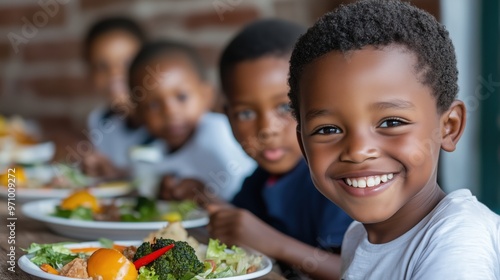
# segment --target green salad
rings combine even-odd
[[[218,240],[210,239],[207,249],[204,262],[206,270],[195,277],[197,279],[211,279],[229,277],[248,274],[259,269],[262,259],[262,257],[258,255],[249,254],[243,249],[233,245],[229,250],[226,245],[222,243]]]
[[[154,251],[174,243],[176,247],[139,270],[139,279],[176,280],[192,280],[213,279],[230,277],[248,274],[259,269],[263,258],[260,256],[249,254],[242,248],[234,246],[228,249],[226,245],[222,243],[218,240],[210,239],[206,251],[204,260],[199,260],[196,256],[194,249],[185,242],[181,241],[175,241],[168,239],[159,239],[154,243],[144,242],[137,250],[133,260],[135,260],[149,254]]]
[[[108,248],[123,247],[120,251],[124,253],[128,248],[135,248],[133,255],[126,257],[132,261],[138,272],[137,280],[197,280],[223,278],[248,274],[261,269],[262,256],[251,254],[239,247],[233,246],[229,249],[218,240],[210,239],[203,258],[199,259],[194,248],[186,242],[160,238],[153,243],[144,242],[136,248],[132,246],[128,247],[114,244],[110,239],[100,239],[100,248]],[[82,253],[67,248],[66,245],[71,243],[63,243],[43,244],[33,243],[25,250],[29,255],[30,261],[42,269],[44,265],[50,265],[58,273],[64,271],[63,267],[77,258],[86,263],[92,253]],[[157,254],[158,250],[163,252]]]
[[[168,202],[168,210],[164,211],[159,206],[157,200],[152,199],[145,197],[137,197],[129,203],[118,203],[114,201],[108,204],[102,205],[100,213],[95,213],[91,208],[82,205],[71,210],[61,208],[60,205],[56,206],[55,211],[52,215],[58,217],[70,219],[92,221],[111,221],[134,222],[165,221],[173,222],[183,220],[187,218],[191,212],[198,208],[194,201],[176,201]]]

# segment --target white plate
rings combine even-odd
[[[30,201],[53,198],[57,198],[61,199],[68,196],[77,189],[71,188],[64,189],[60,188],[16,188],[15,195],[16,202],[23,203]],[[131,182],[127,182],[116,182],[110,183],[100,186],[92,187],[88,190],[95,196],[101,198],[110,198],[125,195],[131,192],[135,188]],[[7,198],[9,193],[8,188],[4,186],[0,186],[0,197]]]
[[[45,142],[43,143],[39,143],[31,145],[18,145],[14,150],[13,158],[13,162],[21,164],[31,164],[44,163],[50,161],[53,157],[55,153],[55,144],[52,142]]]
[[[36,265],[30,261],[30,255],[24,255],[18,259],[18,263],[19,267],[24,271],[29,274],[39,277],[43,279],[56,280],[73,280],[77,278],[64,277],[57,275],[50,274],[43,271]],[[262,255],[262,260],[260,269],[252,273],[247,274],[243,275],[223,278],[215,279],[211,280],[239,280],[254,279],[265,275],[272,270],[272,263],[270,259],[266,256]],[[81,243],[69,244],[65,247],[72,248],[97,247],[101,246],[99,242],[83,242]],[[129,245],[139,246],[143,241],[119,241],[115,243],[119,245],[131,246]],[[249,253],[253,253],[255,252],[250,250]],[[200,244],[201,247],[205,245]]]
[[[108,238],[114,240],[142,240],[151,232],[166,226],[168,221],[140,222],[117,222],[95,221],[87,221],[75,220],[52,216],[51,215],[55,210],[56,206],[60,204],[60,199],[51,199],[49,200],[44,200],[29,202],[23,205],[21,209],[24,215],[33,219],[44,222],[51,230],[61,235],[83,240],[95,240],[101,238]],[[204,226],[208,224],[209,220],[208,213],[200,208],[191,212],[189,218],[181,222],[182,226],[187,229]],[[159,201],[157,205],[163,213],[168,211],[168,203]],[[132,199],[117,199],[117,203],[126,202],[132,202]]]

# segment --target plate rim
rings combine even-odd
[[[49,216],[47,212],[41,210],[43,206],[53,208],[60,203],[61,199],[43,199],[45,200],[40,200],[28,202],[22,205],[21,208],[22,213],[27,217],[43,222],[47,224],[54,225],[77,228],[94,229],[123,230],[134,231],[157,230],[168,225],[168,221],[136,222],[118,222],[96,221],[87,221],[68,219],[59,217]],[[209,223],[209,218],[208,213],[204,210],[204,216],[196,219],[181,221],[181,225],[186,229],[204,226]],[[134,198],[117,198],[124,200]]]
[[[61,199],[68,196],[71,192],[86,188],[16,188],[16,197],[20,199],[41,199],[39,198],[48,199],[50,198],[55,199]],[[92,187],[88,188],[93,195],[100,198],[110,198],[119,196],[124,195],[131,192],[135,188],[133,182],[123,181],[123,185],[118,186],[100,187]],[[0,185],[0,197],[8,197],[8,189],[6,186]]]
[[[47,273],[43,271],[31,261],[28,257],[29,254],[25,254],[19,258],[17,262],[19,266],[25,273],[33,275],[44,279],[55,280],[73,280],[78,279],[58,275],[54,275]],[[262,256],[262,261],[261,263],[262,269],[255,272],[249,274],[227,277],[223,278],[211,279],[212,280],[239,280],[254,279],[261,276],[265,275],[271,271],[273,266],[271,259],[267,256],[255,250],[251,249],[245,248],[246,251],[252,254],[258,254]],[[84,242],[72,242],[65,245],[69,248],[74,248],[94,246],[99,245],[99,241],[88,241]],[[141,240],[125,240],[123,241],[113,241],[118,245],[122,245],[129,246],[133,245],[137,246],[145,242]],[[199,244],[202,246],[208,246],[205,244]],[[250,276],[251,278],[247,278]]]

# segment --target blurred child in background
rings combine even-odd
[[[133,159],[137,161],[136,170],[140,178],[162,175],[161,182],[147,182],[140,179],[140,194],[150,196],[158,194],[160,198],[168,200],[194,199],[201,204],[208,199],[230,200],[239,189],[243,180],[255,167],[254,161],[245,154],[232,135],[226,115],[208,112],[213,103],[214,95],[213,88],[207,81],[204,67],[199,56],[190,46],[175,41],[159,41],[147,44],[142,48],[131,64],[129,78],[132,101],[137,104],[137,112],[153,138],[146,146],[154,153],[148,153],[148,148],[137,148],[132,154]],[[160,188],[156,189],[158,183]]]
[[[96,22],[89,30],[84,43],[84,55],[89,67],[89,73],[94,89],[106,99],[106,105],[93,109],[88,118],[88,133],[95,147],[95,151],[84,158],[82,168],[89,175],[103,177],[118,177],[126,175],[130,166],[129,155],[129,148],[144,141],[148,135],[146,129],[142,127],[129,98],[127,80],[127,72],[129,64],[138,51],[145,40],[145,34],[138,24],[128,18],[120,17],[112,17]]]
[[[339,254],[344,233],[352,220],[339,208],[332,203],[315,188],[311,180],[308,167],[302,156],[296,137],[296,124],[290,112],[287,79],[290,54],[298,37],[305,32],[305,28],[289,22],[278,20],[263,20],[249,25],[234,38],[224,50],[220,63],[220,76],[222,88],[227,100],[227,112],[234,135],[244,149],[259,165],[255,172],[245,180],[241,190],[232,200],[232,204],[238,208],[222,204],[211,204],[207,208],[211,214],[209,229],[210,235],[226,243],[251,247],[279,261],[283,275],[289,279],[304,273],[315,279],[333,279],[338,278],[340,267],[340,259]]]

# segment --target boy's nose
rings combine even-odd
[[[344,143],[343,151],[340,155],[340,160],[346,162],[361,163],[369,159],[373,159],[379,157],[379,151],[377,147],[374,139],[372,136],[359,133],[347,133],[345,138],[342,140]]]
[[[277,136],[281,128],[277,118],[271,113],[270,113],[260,118],[259,123],[259,130],[258,134],[260,139],[264,140]]]
[[[163,115],[164,113],[165,117],[168,117],[176,115],[178,110],[178,106],[175,105],[174,102],[169,102],[167,99],[164,103],[163,108]]]

